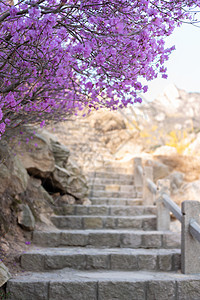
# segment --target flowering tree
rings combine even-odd
[[[158,73],[162,73],[162,77],[167,77],[164,63],[173,49],[165,49],[164,37],[170,35],[176,26],[181,24],[188,16],[188,10],[200,5],[200,1],[166,0],[51,0],[20,0],[15,2],[9,1],[0,1],[0,137],[8,127],[12,128],[22,123],[39,122],[42,126],[46,121],[54,119],[56,121],[62,120],[67,114],[73,114],[85,107],[92,108],[107,107],[113,109],[126,106],[127,104],[141,101],[136,92],[147,91],[147,86],[142,86],[139,79],[143,78],[150,80],[156,78]]]

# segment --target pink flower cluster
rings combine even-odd
[[[14,5],[10,5],[10,1],[0,1],[0,137],[7,127],[29,122],[39,122],[43,127],[46,120],[53,119],[60,122],[67,114],[74,114],[79,110],[106,107],[114,110],[135,102],[141,102],[141,98],[137,96],[138,92],[146,92],[148,88],[140,83],[141,77],[150,80],[155,79],[160,72],[165,79],[167,77],[164,63],[173,49],[165,49],[164,37],[172,33],[175,27],[180,25],[183,20],[192,18],[188,10],[200,6],[200,1],[164,0],[64,0],[20,0]]]

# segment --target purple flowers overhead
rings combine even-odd
[[[186,11],[200,5],[200,1],[140,0],[135,1],[125,0],[65,0],[52,0],[48,1],[30,0],[22,1],[12,6],[9,1],[0,1],[0,136],[6,131],[6,126],[13,126],[20,118],[20,124],[24,122],[37,122],[42,127],[48,119],[62,120],[66,114],[74,114],[85,107],[97,108],[104,106],[114,109],[125,106],[130,103],[141,102],[136,92],[147,91],[147,87],[140,83],[141,77],[151,80],[157,77],[159,71],[166,78],[166,69],[164,63],[173,49],[165,49],[164,37],[170,35],[176,26],[190,16]]]

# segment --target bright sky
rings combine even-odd
[[[188,24],[185,24],[179,28],[177,28],[171,36],[166,39],[167,45],[168,46],[176,45],[176,49],[171,55],[168,62],[165,64],[168,69],[168,80],[159,78],[153,81],[148,83],[149,87],[149,93],[144,95],[148,100],[152,100],[163,91],[164,88],[173,82],[179,89],[184,89],[188,92],[200,92],[200,28],[198,28]]]

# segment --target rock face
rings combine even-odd
[[[36,134],[31,137],[33,138],[28,141],[28,143],[27,144],[25,140],[18,143],[18,144],[15,148],[15,150],[18,154],[19,155],[24,166],[28,171],[29,169],[31,173],[35,172],[35,175],[41,176],[45,177],[46,174],[53,171],[55,165],[55,161],[51,146],[47,139],[48,138],[46,138],[40,134]]]
[[[79,199],[84,198],[88,196],[88,189],[87,182],[85,176],[81,173],[79,169],[75,163],[71,161],[68,161],[66,168],[62,168],[56,165],[53,173],[52,180],[53,184],[56,188],[61,190],[62,193],[67,193]]]
[[[10,194],[14,195],[19,194],[25,191],[27,187],[29,177],[27,172],[23,165],[18,156],[13,156],[8,145],[6,143],[2,143],[1,145],[0,143],[0,156],[2,160],[0,164],[0,180],[1,184],[0,189],[0,194],[2,194],[7,190],[9,190]]]
[[[35,221],[40,221],[45,223],[48,218],[53,212],[56,205],[56,197],[51,197],[57,193],[63,200],[59,202],[63,204],[69,204],[77,202],[82,204],[87,202],[88,190],[87,180],[81,169],[70,157],[70,152],[67,147],[61,144],[50,134],[46,132],[43,137],[42,133],[30,135],[28,144],[24,135],[21,141],[16,141],[12,140],[12,144],[8,145],[6,142],[0,141],[0,203],[1,207],[0,214],[0,232],[5,233],[9,231],[11,227],[14,229],[17,223],[24,229],[30,231],[34,229]],[[16,154],[14,156],[10,146],[12,146]]]
[[[68,161],[69,155],[70,157],[70,152],[68,148],[66,146],[62,145],[58,142],[54,140],[51,140],[52,151],[54,156],[55,162],[56,165],[62,168],[65,168]]]
[[[121,114],[116,114],[113,112],[106,111],[102,111],[97,113],[97,117],[93,118],[91,116],[91,122],[92,126],[96,128],[97,130],[99,129],[105,132],[110,131],[124,129],[126,128],[126,125],[122,116],[119,115]]]
[[[167,177],[170,173],[170,168],[166,165],[162,163],[157,161],[153,161],[153,174],[154,182],[157,182],[158,179],[161,179]]]
[[[4,262],[0,261],[0,287],[4,285],[10,278],[11,276],[8,269],[3,263]]]
[[[18,215],[18,224],[19,224],[26,230],[30,231],[34,230],[35,224],[35,219],[28,205],[22,204],[20,207],[21,210]]]
[[[59,143],[56,138],[55,138],[45,130],[43,136],[42,131],[34,135],[28,144],[24,141],[20,143],[19,142],[16,150],[20,157],[24,166],[32,177],[40,178],[42,180],[42,184],[48,192],[52,193],[56,192],[60,192],[62,194],[69,194],[80,200],[88,196],[88,188],[85,176],[83,174],[81,169],[74,161],[70,159],[70,153],[69,149],[65,146]],[[42,190],[42,186],[39,187],[39,189],[43,199],[44,197],[44,190]],[[36,198],[36,192],[33,185],[32,187]],[[31,185],[29,183],[28,194],[29,193]]]

